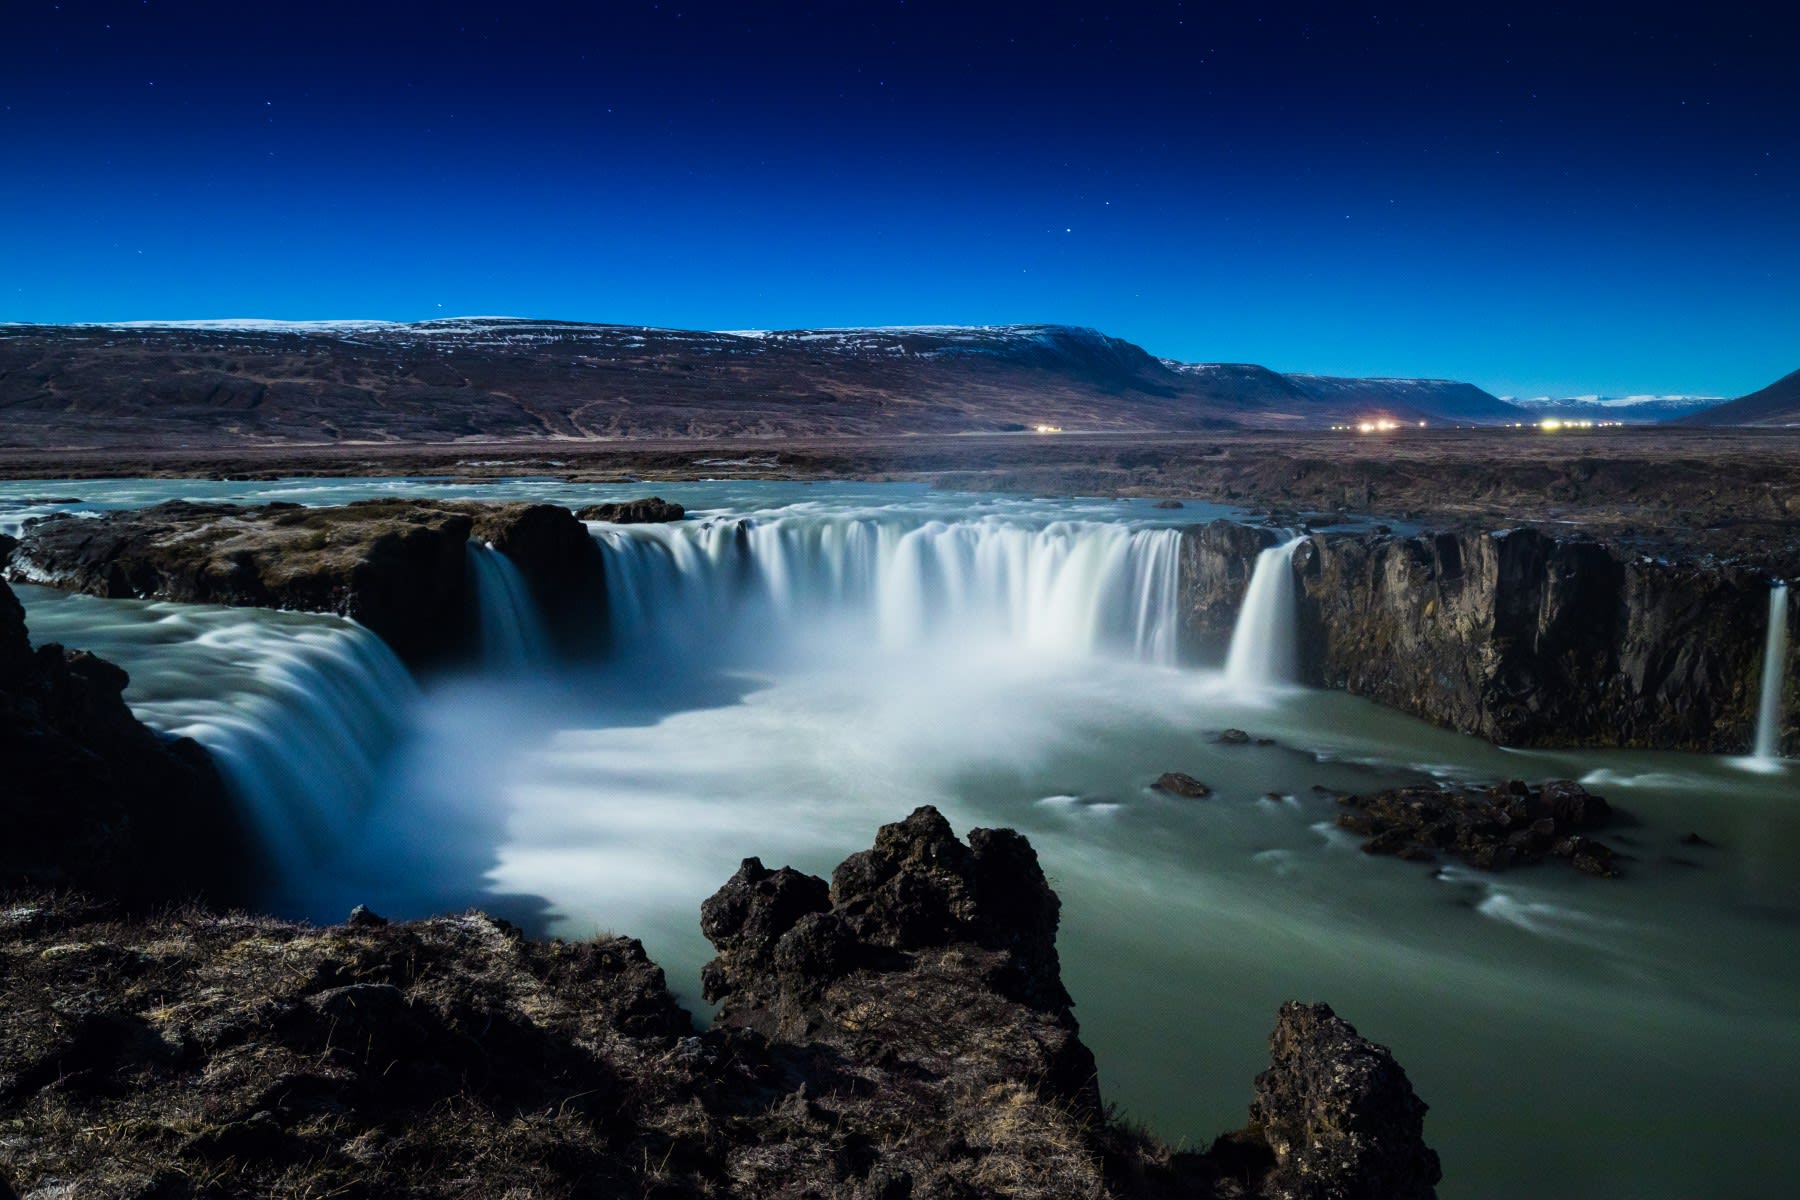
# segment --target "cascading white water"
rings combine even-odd
[[[478,614],[481,658],[484,667],[509,672],[543,669],[552,662],[550,640],[538,606],[522,574],[509,558],[490,544],[472,540],[467,543],[470,578],[473,582]]]
[[[129,666],[131,681],[126,697],[136,715],[154,729],[195,739],[209,750],[254,827],[278,877],[288,878],[328,856],[355,834],[358,819],[376,797],[382,762],[414,719],[417,690],[407,670],[379,637],[360,626],[336,617],[198,605],[108,601],[21,587],[33,640],[72,643]]]
[[[1230,643],[1225,673],[1230,684],[1255,689],[1294,682],[1297,668],[1295,613],[1296,598],[1292,565],[1295,549],[1307,539],[1300,537],[1259,552]]]
[[[1758,715],[1753,753],[1756,759],[1771,762],[1779,758],[1782,714],[1782,697],[1788,641],[1788,584],[1779,581],[1771,590],[1760,690]]]
[[[756,521],[593,527],[607,557],[606,576],[615,644],[668,652],[715,650],[723,640],[766,642],[773,637],[814,632],[828,622],[894,651],[957,637],[1004,643],[1050,655],[1113,653],[1167,666],[1176,662],[1179,532],[1171,529],[1132,529],[1115,523],[1059,521],[1040,527],[992,519],[910,525],[866,517],[803,515]]]

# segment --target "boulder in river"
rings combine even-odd
[[[1165,772],[1152,785],[1155,789],[1173,795],[1195,799],[1204,798],[1212,794],[1212,788],[1190,775],[1180,772]]]
[[[1496,786],[1410,786],[1372,794],[1340,796],[1336,826],[1365,839],[1364,851],[1429,862],[1443,853],[1479,869],[1496,871],[1556,858],[1588,874],[1611,878],[1618,873],[1615,851],[1588,834],[1609,822],[1613,811],[1604,799],[1572,781],[1553,781],[1534,787],[1520,780]]]
[[[580,519],[621,524],[673,522],[683,520],[686,514],[682,505],[653,496],[626,501],[591,505],[582,508],[575,513]]]

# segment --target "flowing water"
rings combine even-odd
[[[1768,622],[1760,683],[1759,704],[1753,755],[1759,764],[1767,765],[1777,763],[1783,714],[1782,699],[1784,672],[1788,647],[1788,585],[1782,581],[1771,588]]]
[[[1258,555],[1229,648],[1225,671],[1226,679],[1235,686],[1252,688],[1293,683],[1296,676],[1297,658],[1294,611],[1296,592],[1292,564],[1295,551],[1305,538],[1294,538],[1280,545],[1262,550]]]
[[[275,689],[255,665],[293,651],[297,631],[318,629],[350,680],[371,638],[331,617],[89,600],[22,588],[35,637],[86,645],[134,671],[130,698],[148,721],[229,746],[192,713],[234,713],[324,772],[342,753],[331,727],[293,721],[325,686],[382,699],[393,733],[356,746],[343,772],[368,779],[271,878],[271,902],[291,914],[337,920],[357,901],[398,917],[475,903],[563,937],[610,929],[639,935],[691,1003],[708,949],[698,932],[697,905],[750,854],[821,873],[920,802],[939,805],[955,826],[1012,825],[1031,837],[1063,901],[1063,967],[1108,1097],[1170,1139],[1205,1137],[1241,1123],[1276,1007],[1285,998],[1323,999],[1396,1054],[1431,1107],[1426,1134],[1445,1157],[1444,1197],[1660,1197],[1789,1195],[1799,1094],[1800,807],[1789,766],[1748,774],[1727,759],[1678,754],[1505,751],[1331,692],[1174,665],[1174,520],[1137,503],[988,500],[868,487],[727,484],[655,489],[700,511],[678,527],[593,527],[606,556],[614,650],[609,662],[536,673],[484,670],[430,681],[419,699],[384,666],[372,691],[304,676]],[[1625,879],[1601,882],[1554,865],[1497,876],[1369,858],[1330,824],[1337,806],[1327,793],[1428,779],[1581,778],[1631,816],[1608,840],[1630,855]],[[1275,578],[1248,602],[1242,638],[1290,639]],[[1185,770],[1216,789],[1204,802],[1170,797],[1147,787],[1165,770]],[[513,491],[583,503],[649,491],[524,483]],[[281,499],[353,499],[351,483],[292,481]],[[1220,746],[1214,733],[1242,727],[1270,745]],[[188,485],[131,483],[142,504]],[[232,773],[247,796],[263,786],[256,771]],[[363,495],[403,485],[363,480]],[[1690,829],[1714,845],[1682,845]]]
[[[467,542],[467,556],[477,612],[480,654],[483,667],[491,671],[509,673],[544,670],[553,664],[549,635],[522,573],[505,555],[487,543]]]

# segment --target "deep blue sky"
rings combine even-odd
[[[52,321],[257,316],[292,318],[511,314],[706,328],[1047,321],[1092,325],[1174,358],[1257,361],[1286,370],[1463,377],[1502,393],[1745,392],[1800,366],[1800,47],[1773,5],[1698,4],[1675,16],[1581,6],[1429,11],[1163,4],[1090,8],[926,2],[815,5],[539,4],[353,6],[5,0],[0,105],[0,320]]]

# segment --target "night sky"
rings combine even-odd
[[[1800,41],[1784,24],[1785,5],[1694,4],[1675,14],[1584,6],[1409,10],[1190,5],[1064,7],[927,2],[801,5],[274,4],[4,0],[0,16],[0,321],[521,315],[702,328],[1044,321],[1091,325],[1178,359],[1257,361],[1283,370],[1462,377],[1502,394],[1744,393],[1800,366]]]

